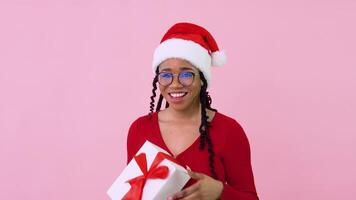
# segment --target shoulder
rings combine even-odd
[[[239,122],[235,119],[234,118],[222,113],[218,112],[216,112],[213,120],[216,124],[221,125],[229,129],[242,129],[242,127]]]
[[[127,136],[127,149],[128,161],[127,159],[128,163],[136,153],[148,138],[151,136],[148,130],[154,130],[155,126],[154,127],[155,123],[153,123],[155,119],[155,113],[151,114],[153,115],[144,115],[137,118],[131,123]]]
[[[150,115],[148,114],[140,116],[133,121],[130,126],[130,130],[132,129],[145,128],[145,127],[153,124],[155,118],[157,113],[155,112]]]
[[[247,138],[247,137],[243,128],[240,123],[239,121],[234,118],[224,114],[217,112],[215,115],[216,118],[212,119],[214,120],[212,125],[215,126],[215,130],[219,130],[219,135],[223,134],[226,143],[239,141],[240,142],[246,142]]]

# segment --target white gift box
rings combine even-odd
[[[143,191],[142,196],[142,200],[165,200],[169,196],[181,190],[188,181],[189,181],[190,177],[185,169],[181,166],[169,160],[165,159],[157,166],[164,166],[168,167],[169,171],[168,176],[164,179],[147,179]],[[112,200],[117,200],[121,199],[128,193],[131,188],[130,184],[125,182],[133,178],[143,175],[143,173],[137,163],[135,159],[132,159],[112,185],[107,192]],[[149,169],[156,156],[160,152],[162,152],[169,155],[169,153],[157,146],[148,141],[147,140],[144,144],[136,154],[137,155],[144,153],[146,154],[147,164],[147,169]]]

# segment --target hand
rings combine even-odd
[[[219,198],[223,190],[223,183],[208,176],[204,174],[191,171],[189,167],[187,167],[188,174],[194,179],[198,181],[189,187],[175,194],[171,197],[166,198],[169,200],[179,199],[184,200],[215,200]]]

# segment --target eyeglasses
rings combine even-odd
[[[178,76],[178,81],[181,85],[185,86],[189,86],[193,83],[195,75],[197,75],[193,72],[187,71],[183,71],[178,74],[174,74],[169,72],[160,72],[158,75],[158,80],[159,84],[163,86],[167,86],[171,84],[173,82],[173,78],[174,76]]]

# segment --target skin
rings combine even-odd
[[[163,139],[169,149],[173,154],[174,157],[176,157],[190,146],[200,136],[199,129],[201,121],[201,106],[199,96],[202,84],[197,68],[188,62],[184,60],[176,58],[172,58],[166,60],[159,65],[159,72],[166,71],[177,74],[182,71],[191,71],[196,73],[193,83],[189,86],[183,86],[178,81],[178,77],[174,77],[172,84],[165,86],[159,85],[160,92],[170,106],[166,109],[159,112],[158,116],[160,129]],[[219,198],[223,190],[223,183],[204,174],[192,171],[188,168],[188,174],[194,179],[198,181],[191,186],[166,199],[203,200],[211,200]],[[170,92],[187,92],[187,94],[182,102],[175,103],[169,95]],[[212,111],[207,109],[208,121],[211,121],[215,113]]]

